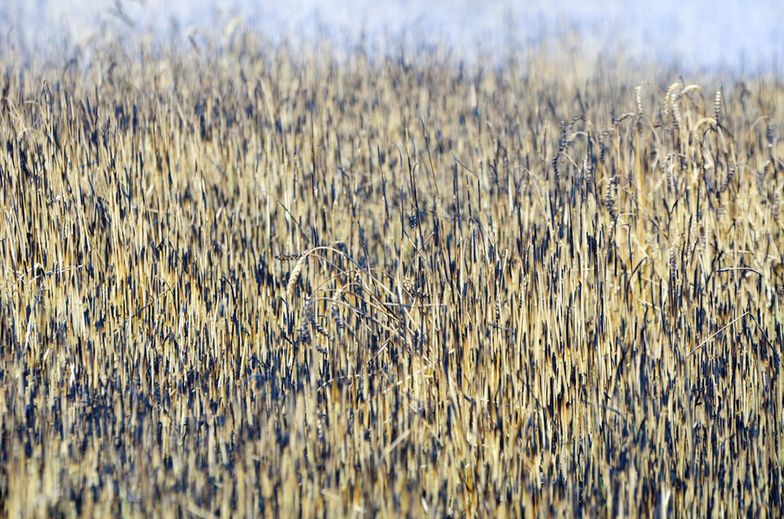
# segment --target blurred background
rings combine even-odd
[[[753,73],[758,72],[781,74],[784,62],[784,2],[773,0],[661,0],[657,2],[612,0],[528,0],[524,1],[368,0],[332,1],[302,0],[275,1],[253,0],[3,0],[0,4],[0,38],[20,44],[32,51],[118,35],[131,38],[143,34],[169,37],[174,34],[184,37],[206,30],[245,27],[258,31],[268,40],[304,43],[327,39],[340,46],[356,46],[359,42],[374,52],[383,51],[392,42],[404,40],[416,44],[442,43],[459,56],[471,59],[477,49],[502,55],[538,47],[565,49],[584,55],[608,54],[674,66],[684,71]]]

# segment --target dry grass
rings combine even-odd
[[[781,223],[784,150],[776,124],[784,120],[784,84],[766,80],[696,86],[666,79],[637,85],[622,69],[593,73],[587,80],[538,60],[499,68],[460,66],[449,59],[423,55],[371,63],[360,53],[338,61],[327,51],[300,54],[258,44],[249,33],[222,49],[128,53],[114,46],[96,50],[90,60],[24,64],[11,54],[3,55],[0,82],[0,305],[0,511],[7,516],[283,515],[500,516],[571,514],[782,515],[783,391],[781,372],[784,238]]]

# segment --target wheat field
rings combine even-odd
[[[782,233],[784,84],[775,78],[680,77],[673,69],[639,78],[623,64],[585,70],[555,65],[543,55],[496,64],[462,63],[444,49],[386,57],[269,44],[250,32],[233,39],[185,47],[104,45],[60,59],[27,59],[9,49],[0,54],[0,439],[0,514],[7,517],[478,516],[780,516],[784,511],[784,388],[780,372],[783,341],[784,237]]]

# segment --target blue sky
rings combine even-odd
[[[469,2],[464,0],[362,0],[340,1],[292,0],[279,2],[242,0],[121,0],[122,12],[139,27],[165,33],[174,19],[186,31],[219,25],[237,16],[248,25],[273,38],[287,37],[297,41],[309,41],[326,31],[339,41],[355,39],[362,33],[368,40],[382,44],[385,35],[405,31],[409,38],[445,42],[458,51],[469,53],[479,44],[486,49],[509,49],[510,41],[522,49],[533,41],[554,40],[575,29],[582,33],[581,45],[590,52],[619,50],[633,58],[655,58],[667,62],[675,60],[685,69],[731,69],[743,71],[763,70],[784,73],[784,1],[696,0],[691,1],[551,0]],[[128,30],[116,14],[116,0],[3,0],[0,6],[0,35],[21,27],[26,41],[36,43],[68,34],[79,42],[94,35]]]

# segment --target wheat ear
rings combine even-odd
[[[293,293],[299,276],[304,266],[307,257],[307,253],[301,256],[298,260],[291,272],[289,278],[286,289],[286,299],[290,300]]]

